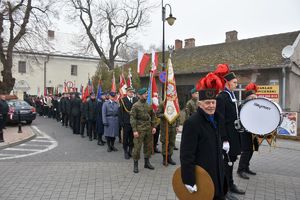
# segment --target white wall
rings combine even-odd
[[[75,81],[76,87],[80,88],[80,84],[86,85],[88,81],[88,73],[92,77],[96,71],[98,64],[99,60],[86,59],[70,58],[54,56],[50,56],[49,60],[46,64],[46,87],[55,87],[59,85],[63,86],[65,81]],[[29,85],[30,89],[27,93],[33,95],[37,95],[38,87],[40,88],[40,94],[43,94],[44,82],[44,63],[48,57],[44,56],[38,56],[34,57],[30,55],[14,55],[13,60],[13,67],[12,69],[13,77],[16,78],[16,83],[23,80]],[[18,61],[26,61],[26,73],[22,74],[18,72]],[[77,76],[71,76],[71,65],[77,65]],[[0,70],[4,69],[0,62]],[[2,80],[1,74],[0,79]],[[62,91],[62,88],[59,89]]]

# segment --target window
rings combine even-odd
[[[76,76],[77,76],[77,65],[71,65],[71,75]]]
[[[26,62],[24,61],[19,61],[18,64],[18,72],[21,73],[26,73]]]

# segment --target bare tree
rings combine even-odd
[[[41,40],[37,39],[42,37],[43,32],[41,31],[47,29],[49,19],[50,9],[54,4],[53,0],[44,1],[20,0],[0,0],[0,60],[3,66],[3,70],[1,72],[2,77],[2,81],[0,81],[0,93],[9,93],[13,88],[15,83],[15,79],[12,75],[13,57],[14,51],[25,50],[30,50],[39,46],[35,44],[41,44]]]
[[[115,65],[115,61],[119,53],[120,47],[125,46],[128,38],[136,31],[149,23],[149,13],[154,6],[150,5],[147,0],[107,0],[103,1],[83,0],[69,0],[72,6],[75,10],[76,15],[80,20],[86,32],[89,42],[87,46],[89,48],[93,47],[103,61],[108,67],[110,69],[114,69]]]
[[[127,62],[137,58],[138,53],[139,51],[144,52],[145,52],[145,50],[143,46],[137,43],[131,43],[124,45],[119,48],[119,57],[127,61]]]

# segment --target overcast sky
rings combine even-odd
[[[195,38],[197,46],[210,44],[221,43],[225,41],[225,32],[233,30],[238,31],[238,39],[243,39],[261,36],[300,30],[300,0],[164,0],[164,4],[171,4],[173,16],[177,18],[174,25],[170,27],[167,23],[165,24],[166,30],[165,36],[166,40],[166,45],[174,44],[175,39],[179,39],[183,40],[189,38]],[[142,32],[138,32],[134,41],[139,42],[147,49],[151,43],[161,47],[162,39],[162,30],[161,7],[157,7],[151,15],[151,23]],[[154,1],[161,5],[161,0],[151,0]],[[167,7],[167,16],[170,11]],[[67,31],[62,28],[61,31]]]

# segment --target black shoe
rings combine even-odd
[[[0,143],[4,142],[4,140],[0,140]]]
[[[246,173],[251,175],[255,175],[257,174],[249,169],[248,169],[244,171],[246,172]]]
[[[107,150],[107,152],[112,152],[111,146],[110,148],[108,145]]]
[[[238,176],[243,179],[249,179],[249,178],[244,171],[239,171],[241,172],[237,172]]]
[[[174,150],[178,150],[178,149],[175,145]]]
[[[136,173],[138,173],[139,172],[138,167],[138,161],[134,161],[134,168],[133,172]]]
[[[152,170],[156,169],[150,164],[149,159],[150,158],[145,158],[145,161],[144,168],[147,168],[151,170]]]
[[[159,151],[159,150],[156,146],[154,149],[154,153],[161,153],[161,151]]]
[[[231,192],[227,192],[226,197],[225,195],[225,200],[238,200],[238,198],[234,196]]]
[[[238,189],[236,185],[234,183],[230,188],[230,192],[238,194],[245,194],[245,191]]]
[[[118,151],[118,149],[113,146],[111,148],[112,151]]]
[[[102,141],[98,141],[97,144],[100,146],[104,146],[104,143]]]
[[[124,157],[126,160],[130,159],[130,157],[127,151],[124,151]]]
[[[133,148],[131,147],[129,147],[129,149],[128,153],[129,157],[132,157],[132,152]]]
[[[168,156],[168,163],[172,165],[176,165],[176,163],[173,159],[172,161],[172,157],[170,156]]]
[[[167,167],[168,166],[168,162],[166,160],[166,156],[165,155],[161,155],[163,156],[163,160],[162,164]]]

